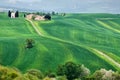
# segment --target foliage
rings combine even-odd
[[[32,20],[35,20],[36,17],[34,16],[32,16]]]
[[[29,49],[33,47],[34,40],[32,39],[27,39],[26,42],[26,48],[30,48]]]
[[[26,16],[26,14],[24,14],[24,19]]]
[[[81,67],[81,71],[80,78],[82,78],[86,77],[90,75],[90,70],[83,65],[81,65],[80,69]]]
[[[80,75],[80,77],[78,76],[76,77],[74,76],[80,74],[78,73],[79,71],[80,66],[70,62],[69,62],[64,65],[64,69],[66,70],[64,75],[55,76],[55,73],[52,73],[47,76],[44,76],[42,72],[39,70],[35,69],[31,69],[26,72],[24,73],[26,74],[21,73],[18,69],[14,68],[7,67],[1,66],[0,67],[0,80],[75,80],[73,79],[78,80],[92,80],[90,79],[95,80],[119,80],[120,78],[120,74],[119,72],[115,72],[111,70],[102,69],[100,70],[94,71],[96,72],[91,75],[93,76],[88,75],[86,76],[82,73],[84,72],[79,73],[82,74],[83,74],[83,78],[82,79]],[[82,67],[80,70],[81,71],[83,71],[81,69],[85,70],[84,69],[88,71],[89,70],[85,68],[87,67],[81,66]],[[77,71],[76,70],[75,66],[77,67]],[[74,73],[77,72],[78,74]]]
[[[0,67],[0,80],[11,80],[16,79],[16,78],[21,76],[21,73],[17,71],[14,69],[1,66]]]
[[[11,11],[9,9],[8,13],[8,17],[11,17]]]
[[[62,16],[66,16],[66,13],[62,13]]]
[[[17,11],[16,10],[15,17],[19,17],[19,12]]]
[[[51,16],[47,14],[48,15],[46,15],[43,17],[47,20],[51,20]]]
[[[58,75],[57,80],[67,80],[66,76],[59,76]]]
[[[26,74],[29,74],[35,76],[39,79],[43,79],[43,75],[41,71],[35,69],[32,69],[28,70]]]
[[[42,16],[46,14],[43,12],[37,12],[35,13],[34,14]]]
[[[99,70],[98,70],[93,74],[93,78],[97,80],[119,80],[120,78],[120,74],[111,70],[101,69]]]
[[[56,77],[55,73],[51,73],[47,75],[49,76],[47,77],[51,78],[55,78]]]
[[[63,63],[67,61],[76,61],[76,64],[80,62],[86,66],[91,70],[91,74],[92,73],[97,69],[104,68],[108,69],[117,70],[113,65],[109,64],[111,62],[107,62],[103,59],[102,59],[91,52],[92,51],[87,49],[91,48],[91,47],[101,51],[105,52],[105,54],[109,56],[113,59],[119,63],[120,61],[120,53],[119,55],[120,49],[119,50],[120,45],[119,36],[119,32],[117,32],[108,28],[109,27],[120,30],[119,27],[120,20],[116,14],[68,14],[64,17],[57,15],[52,16],[52,20],[50,21],[39,21],[33,22],[38,29],[44,36],[45,37],[38,36],[31,24],[25,19],[23,18],[23,13],[19,13],[22,17],[14,19],[12,19],[8,18],[7,13],[3,12],[5,13],[0,13],[0,63],[4,65],[14,66],[18,68],[23,72],[31,68],[41,69],[43,72],[51,69],[51,70],[55,71],[55,69],[58,65]],[[24,49],[25,45],[25,40],[28,38],[35,40],[35,47],[31,49],[27,50]],[[96,21],[100,21],[104,23],[104,24],[100,24]],[[103,25],[105,24],[109,25],[107,27]]]
[[[19,71],[13,68],[6,67],[2,66],[0,66],[0,80],[42,80],[43,78],[43,74],[38,70],[32,69],[28,71],[26,72],[28,73],[23,74]]]
[[[55,15],[55,12],[53,10],[51,14],[54,15]]]
[[[116,72],[112,74],[113,80],[120,80],[120,73]]]
[[[70,80],[71,80],[81,77],[81,78],[84,77],[88,76],[90,73],[89,69],[88,69],[82,65],[82,66],[74,63],[72,62],[67,62],[65,65],[59,66],[57,71],[57,75],[61,75],[59,76],[63,75],[62,76],[66,75],[67,79]]]

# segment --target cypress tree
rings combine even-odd
[[[19,12],[17,11],[16,10],[15,17],[19,17]]]
[[[24,14],[24,19],[26,16],[26,14]]]
[[[11,11],[9,9],[8,13],[8,17],[11,17]]]

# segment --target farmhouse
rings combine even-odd
[[[33,19],[31,18],[35,15],[33,14],[28,14],[30,15],[26,15],[27,20],[28,19]]]
[[[15,12],[11,12],[11,18],[15,18]]]
[[[36,20],[45,20],[44,17],[44,16],[35,15],[37,16],[33,19]]]
[[[37,15],[33,14],[28,14],[30,15],[26,15],[27,20],[28,19],[31,19],[39,21],[41,20],[45,20],[44,16]]]
[[[8,11],[8,17],[13,18],[19,17],[19,12],[17,10],[16,12],[12,11]]]

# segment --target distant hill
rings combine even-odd
[[[21,12],[47,12],[49,11],[41,10],[35,10],[23,8],[12,7],[6,6],[0,6],[0,12],[7,12],[9,10],[19,10]]]

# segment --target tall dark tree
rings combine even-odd
[[[51,20],[51,16],[48,14],[43,17],[47,20]]]
[[[15,17],[19,17],[19,12],[17,11],[16,10]]]
[[[11,17],[11,11],[9,9],[8,13],[8,17]]]
[[[24,14],[24,19],[26,16],[26,14]]]

